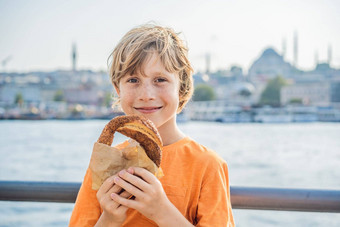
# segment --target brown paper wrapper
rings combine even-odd
[[[117,173],[123,169],[126,169],[130,167],[139,167],[144,168],[151,172],[158,178],[162,177],[164,175],[161,168],[158,168],[154,162],[149,158],[142,147],[134,140],[130,139],[127,147],[120,149],[96,142],[94,145],[92,154],[89,166],[92,172],[92,190],[98,190],[104,181],[109,177]]]

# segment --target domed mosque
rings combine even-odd
[[[248,72],[250,80],[256,84],[261,83],[266,83],[268,80],[273,78],[279,75],[286,77],[291,77],[294,71],[294,67],[289,63],[284,60],[283,56],[279,55],[273,48],[268,48],[263,51],[263,52],[261,56],[252,64]]]

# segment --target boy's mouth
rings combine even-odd
[[[157,111],[162,108],[162,106],[160,107],[135,107],[136,110],[140,112],[145,114],[152,113],[156,112]]]

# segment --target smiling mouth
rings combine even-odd
[[[142,112],[143,113],[152,113],[162,108],[163,107],[142,107],[136,108],[138,107],[134,108],[138,111]]]

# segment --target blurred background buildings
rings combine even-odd
[[[205,72],[196,72],[194,76],[195,90],[193,99],[180,117],[184,119],[230,122],[270,122],[315,121],[319,120],[326,121],[340,121],[340,70],[331,67],[331,49],[329,49],[328,62],[316,62],[315,68],[310,71],[302,71],[295,67],[296,62],[292,64],[285,60],[284,53],[279,54],[274,48],[266,48],[262,53],[259,58],[254,61],[246,74],[241,67],[234,65],[226,70],[210,71],[210,58],[207,54]],[[72,69],[68,70],[60,70],[48,72],[8,73],[0,73],[0,118],[5,119],[77,119],[110,118],[122,112],[117,108],[112,109],[113,97],[113,88],[110,82],[107,72],[102,71],[96,72],[89,70],[77,70],[77,55],[76,44],[73,44],[71,54]]]

